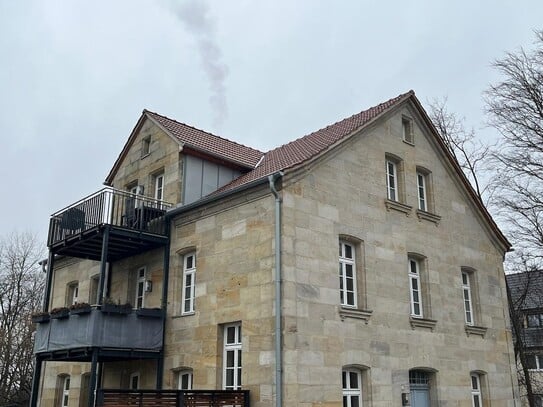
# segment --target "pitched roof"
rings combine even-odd
[[[264,153],[260,151],[209,133],[145,109],[143,112],[145,114],[166,130],[169,134],[177,139],[182,144],[194,149],[241,165],[248,168],[254,168]]]
[[[532,271],[506,275],[506,277],[512,300],[521,309],[543,308],[543,271],[539,270]]]
[[[392,107],[400,103],[414,94],[412,90],[408,92],[400,95],[385,102],[344,119],[270,151],[265,154],[260,164],[253,170],[234,180],[215,192],[221,192],[238,187],[242,185],[260,178],[265,177],[273,173],[291,168],[304,163],[309,160],[319,155],[332,147],[337,143]]]

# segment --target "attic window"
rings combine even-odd
[[[146,156],[150,153],[151,137],[150,135],[142,139],[141,158],[142,156],[142,158]]]
[[[410,144],[414,144],[413,126],[413,122],[411,118],[404,116],[402,118],[402,132],[403,140],[408,143]]]

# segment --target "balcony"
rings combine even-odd
[[[143,314],[138,310],[118,313],[95,307],[85,314],[69,315],[59,319],[51,319],[47,322],[38,323],[35,335],[34,353],[44,360],[85,361],[91,361],[91,348],[99,349],[98,360],[103,361],[134,358],[156,358],[162,349],[163,341],[163,314],[159,312],[152,316]]]
[[[250,407],[250,399],[248,390],[224,390],[220,391],[206,390],[125,390],[99,389],[97,393],[97,407],[108,407],[131,406],[137,407],[152,406],[175,407]]]
[[[48,245],[53,254],[96,260],[102,260],[102,249],[106,246],[106,261],[114,261],[162,246],[168,242],[167,226],[164,214],[171,204],[151,198],[122,191],[111,188],[105,188],[51,215],[48,238]]]

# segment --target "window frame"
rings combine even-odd
[[[183,269],[182,282],[181,315],[187,315],[195,313],[195,280],[197,267],[196,258],[196,253],[194,250],[183,255]],[[188,260],[192,257],[192,267],[188,267]],[[190,277],[191,285],[188,285],[187,282]],[[188,300],[188,309],[186,309],[187,302]],[[187,298],[187,294],[189,294],[189,298]],[[187,292],[187,287],[189,291]]]
[[[176,388],[179,390],[192,390],[193,388],[193,371],[190,369],[181,369],[176,372]],[[186,376],[187,378],[187,387],[183,387],[183,377]]]
[[[136,271],[136,280],[135,295],[135,299],[134,308],[139,309],[145,307],[145,288],[147,276],[146,266],[141,266]],[[140,287],[141,289],[141,296],[140,293]],[[139,302],[141,298],[141,303]],[[143,270],[143,274],[141,273]]]
[[[359,369],[349,368],[342,368],[342,389],[343,407],[363,407],[364,403],[363,399],[364,395],[364,391],[362,377],[362,373]],[[353,388],[352,385],[351,374],[356,375],[356,387]],[[353,398],[358,396],[358,404],[353,404]]]
[[[61,378],[61,382],[60,403],[60,407],[68,407],[69,405],[69,395],[71,382],[71,378],[70,375],[63,375]]]
[[[466,325],[473,326],[475,325],[474,309],[473,305],[472,294],[471,279],[472,281],[472,274],[466,270],[461,270],[462,284],[463,299],[464,311],[464,318]]]
[[[482,394],[481,381],[480,374],[476,373],[472,373],[470,374],[471,384],[471,393],[472,407],[482,407],[483,403],[483,398]],[[475,402],[476,398],[478,399],[477,403]]]
[[[386,159],[386,175],[387,195],[387,199],[392,201],[399,202],[398,173],[398,163],[388,157]]]
[[[543,327],[543,314],[541,313],[527,313],[526,316],[526,327],[529,328],[539,328]],[[530,323],[534,321],[533,317],[537,317],[537,324],[534,324]]]
[[[150,154],[151,139],[151,135],[149,135],[142,138],[141,151],[141,158],[145,157]]]
[[[241,380],[242,370],[242,339],[241,322],[237,322],[235,323],[223,325],[223,370],[222,381],[224,390],[240,390],[242,386]],[[229,329],[234,328],[234,342],[229,342],[228,337]],[[233,370],[232,379],[232,384],[227,384],[228,370]],[[228,366],[229,362],[228,357],[231,351],[232,355],[232,366]]]
[[[407,116],[403,115],[401,120],[402,128],[402,140],[409,144],[414,145],[414,132],[413,119]]]
[[[155,199],[159,201],[163,201],[164,199],[164,183],[165,179],[164,176],[164,172],[160,172],[153,175],[154,200]]]
[[[129,382],[128,386],[130,390],[136,390],[140,389],[140,377],[141,379],[140,372],[138,371],[134,372],[132,372],[129,377]],[[136,379],[137,381],[137,386],[135,387],[133,387],[133,380]]]
[[[425,212],[429,212],[428,191],[428,175],[419,170],[418,169],[416,173],[417,179],[417,193],[418,209]]]
[[[66,289],[66,300],[65,302],[68,307],[75,304],[79,301],[79,281],[75,280],[77,281],[72,281],[67,284]]]
[[[356,252],[356,245],[350,242],[340,238],[339,245],[339,268],[340,290],[340,303],[342,307],[353,308],[358,308],[358,286],[357,275]],[[351,257],[347,257],[347,248],[350,248]],[[349,285],[348,283],[351,279],[352,290],[347,289]],[[350,265],[351,275],[349,278],[347,271]],[[349,293],[352,297],[352,301],[349,301]]]
[[[423,293],[421,281],[421,260],[416,258],[412,256],[408,256],[408,274],[409,282],[410,304],[410,313],[411,317],[418,318],[424,318],[424,312]],[[418,305],[419,313],[416,312],[416,305]],[[412,287],[415,281],[417,286],[416,288]],[[415,293],[417,293],[418,300],[415,299]],[[413,265],[415,265],[415,272],[413,272]]]
[[[533,371],[543,371],[543,354],[530,353],[532,354],[530,354],[525,355],[528,368],[528,370]],[[532,364],[536,367],[530,367],[529,359],[533,358],[534,364]]]

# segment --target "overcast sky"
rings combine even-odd
[[[498,77],[490,65],[493,60],[522,47],[530,48],[535,38],[532,30],[543,28],[543,1],[534,1],[313,1],[258,1],[240,0],[218,1],[52,1],[0,0],[0,140],[4,152],[0,159],[3,186],[0,201],[0,236],[17,230],[37,233],[45,241],[50,214],[101,188],[105,178],[144,108],[264,151],[287,142],[412,89],[424,105],[433,99],[448,96],[450,110],[466,117],[468,124],[489,138],[494,134],[484,127],[482,91]]]

